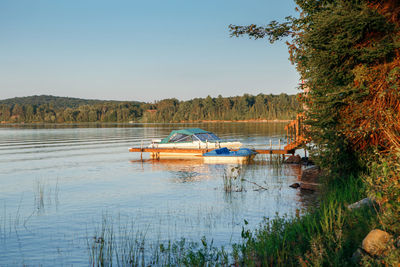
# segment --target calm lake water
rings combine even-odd
[[[239,241],[244,219],[248,221],[247,228],[254,229],[261,223],[264,217],[274,217],[276,213],[294,216],[297,208],[301,210],[308,206],[310,196],[305,196],[288,186],[297,180],[301,172],[301,166],[271,164],[268,157],[257,156],[255,162],[241,168],[241,176],[268,189],[264,190],[249,182],[242,182],[243,192],[224,192],[223,176],[228,175],[234,166],[221,164],[203,164],[202,160],[148,160],[147,154],[141,162],[140,154],[128,153],[128,147],[149,143],[151,139],[164,137],[173,129],[197,127],[212,131],[224,139],[234,139],[243,142],[245,147],[268,147],[270,138],[277,145],[280,138],[284,143],[284,123],[213,123],[209,124],[154,124],[80,125],[20,125],[0,127],[0,265],[62,265],[87,266],[89,262],[88,242],[94,237],[105,219],[116,227],[131,224],[136,232],[145,235],[146,242],[162,242],[168,240],[178,240],[182,237],[197,242],[204,236],[216,245],[228,247],[231,243]]]

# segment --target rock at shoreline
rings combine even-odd
[[[317,191],[319,189],[320,185],[321,184],[315,183],[300,183],[300,189],[310,191]]]
[[[373,256],[377,256],[381,255],[387,250],[389,241],[390,241],[391,237],[391,235],[384,231],[377,229],[373,229],[375,230],[370,231],[368,235],[366,236],[362,242],[362,249],[369,254]]]
[[[301,162],[301,157],[298,155],[291,155],[293,156],[289,156],[284,162],[284,163],[291,164],[300,164]]]
[[[296,189],[301,186],[300,185],[299,183],[293,183],[293,184],[288,187],[290,187]]]
[[[350,210],[357,209],[364,207],[370,207],[374,205],[375,203],[374,201],[369,198],[365,198],[361,200],[352,204],[351,204],[346,207]]]
[[[321,171],[319,167],[317,166],[313,166],[303,170],[301,177],[301,181],[307,183],[318,183],[319,181],[319,176],[321,175]]]
[[[304,190],[314,191],[318,190],[320,186],[319,179],[321,172],[320,168],[317,166],[313,166],[306,169],[302,171],[301,179],[300,188]]]

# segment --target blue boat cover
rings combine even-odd
[[[203,156],[207,157],[212,156],[234,157],[237,157],[250,156],[254,154],[256,154],[256,152],[248,148],[242,148],[237,151],[232,151],[225,147],[217,149],[216,149],[209,152],[203,154]]]

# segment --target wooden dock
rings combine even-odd
[[[140,148],[134,147],[129,149],[130,152],[137,152],[141,153],[145,152],[152,153],[163,153],[161,152],[168,153],[185,153],[192,154],[194,153],[199,154],[203,154],[211,151],[215,149],[193,149],[171,148]],[[253,150],[259,154],[277,154],[281,155],[294,154],[295,150],[291,149],[292,150],[288,150],[284,148],[285,149],[255,149]],[[232,151],[238,151],[233,149],[232,149]]]
[[[309,141],[306,137],[306,128],[303,122],[304,120],[304,114],[299,113],[301,114],[297,114],[296,119],[291,121],[288,125],[285,126],[286,133],[287,139],[287,145],[283,148],[286,150],[295,152],[295,150],[301,147],[305,144],[309,142]]]

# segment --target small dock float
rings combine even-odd
[[[247,163],[251,161],[255,156],[257,154],[254,150],[247,148],[242,148],[238,150],[232,151],[225,147],[223,147],[203,154],[204,162],[207,163],[234,163],[238,164]]]

